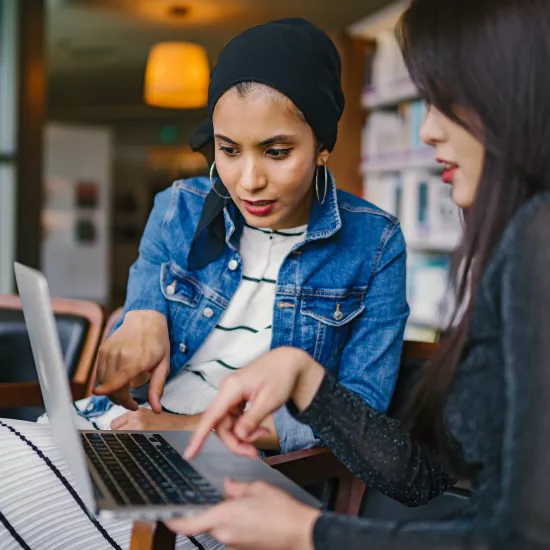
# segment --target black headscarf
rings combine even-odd
[[[298,18],[288,18],[274,21],[248,29],[230,41],[220,55],[217,64],[211,74],[208,95],[208,117],[191,136],[190,144],[192,149],[210,156],[214,137],[212,117],[216,105],[221,96],[238,82],[252,81],[266,84],[286,95],[301,111],[323,147],[332,151],[336,142],[338,122],[344,108],[344,97],[341,85],[341,64],[339,55],[331,39],[320,29],[308,21]],[[191,247],[188,259],[188,268],[193,269],[202,267],[221,255],[224,245],[224,221],[222,211],[227,202],[212,191],[207,198]]]
[[[217,102],[226,91],[239,82],[254,81],[266,84],[286,95],[302,112],[322,145],[332,152],[336,141],[338,122],[344,108],[344,97],[341,86],[341,64],[339,55],[331,39],[320,29],[306,20],[297,18],[288,18],[274,21],[248,29],[230,41],[220,55],[218,62],[211,74],[208,95],[208,106],[209,116],[191,136],[191,147],[195,150],[200,150],[213,140],[212,115]]]

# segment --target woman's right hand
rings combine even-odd
[[[324,377],[325,370],[304,351],[296,348],[282,347],[273,350],[222,380],[217,396],[203,414],[185,453],[185,457],[189,459],[197,455],[211,430],[215,430],[220,438],[235,454],[253,457],[257,456],[257,450],[252,443],[265,434],[266,429],[261,427],[262,422],[271,414],[291,399],[299,410],[303,410],[310,404],[317,392]]]
[[[97,371],[97,378],[99,385],[93,390],[96,395],[107,395],[114,402],[132,410],[138,410],[138,403],[131,397],[130,388],[144,384],[150,379],[148,399],[152,409],[157,413],[162,412],[160,401],[170,366],[170,346],[167,322],[165,316],[158,312],[150,310],[137,310],[126,313],[123,323],[120,327],[99,349]]]

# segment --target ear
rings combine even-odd
[[[326,165],[330,156],[330,152],[325,148],[322,145],[321,148],[317,154],[316,163],[317,166],[322,166]]]

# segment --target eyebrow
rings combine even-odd
[[[278,135],[274,136],[262,141],[257,145],[261,146],[265,146],[273,144],[279,142],[285,142],[292,141],[295,137],[295,136],[283,134]],[[221,140],[225,141],[234,145],[238,145],[238,143],[228,137],[221,134],[215,134],[215,137]]]

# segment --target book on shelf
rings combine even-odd
[[[410,324],[438,329],[444,326],[443,304],[447,296],[448,280],[450,265],[450,256],[446,254],[423,255],[413,253],[408,256],[408,264],[407,297],[411,311],[409,320]]]
[[[430,147],[422,143],[420,139],[420,129],[426,114],[426,107],[423,101],[416,100],[398,104],[395,109],[376,111],[370,115],[363,129],[362,136],[362,156],[366,164],[393,160],[397,163],[401,158],[405,164],[412,155],[422,156],[426,161],[433,162],[433,155]]]
[[[400,174],[389,172],[374,175],[369,177],[365,195],[366,199],[383,210],[398,218],[401,218],[402,198],[402,184]]]

